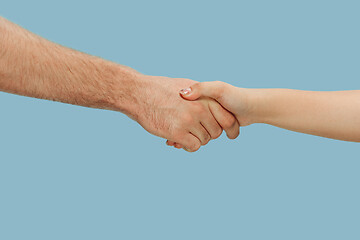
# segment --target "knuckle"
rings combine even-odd
[[[202,103],[198,102],[193,102],[193,110],[198,113],[201,113],[205,111],[205,109]]]
[[[220,128],[218,128],[218,129],[214,131],[214,133],[212,137],[212,139],[216,139],[220,137],[222,133],[222,129]]]
[[[232,116],[229,116],[224,119],[222,124],[225,129],[228,129],[234,127],[236,123],[236,119]]]
[[[196,89],[200,90],[201,88],[201,83],[196,83],[190,87],[194,90],[195,89]]]
[[[186,148],[186,150],[190,152],[194,152],[196,151],[201,147],[201,143],[199,142],[194,141],[190,143],[189,142]]]
[[[219,88],[223,89],[227,87],[229,85],[227,83],[220,81],[215,81],[215,83],[214,84]]]
[[[209,134],[205,134],[204,139],[203,137],[204,141],[202,144],[202,145],[206,145],[211,139],[211,138]]]
[[[167,136],[168,139],[173,142],[178,142],[182,140],[183,138],[184,132],[179,129],[180,130],[175,130],[170,133],[169,136]]]
[[[174,130],[172,133],[172,137],[171,135],[172,139],[176,139],[176,140],[180,139],[183,134],[182,130],[183,131],[184,130],[178,129]]]
[[[199,150],[200,146],[201,147],[200,143],[196,143],[194,144],[190,147],[190,151],[193,152],[197,152],[195,151]]]
[[[215,91],[214,95],[215,93],[217,98],[221,98],[225,93],[225,89],[227,85],[226,83],[219,81],[215,81],[214,84],[216,88],[216,93]]]
[[[187,113],[188,114],[184,114],[181,119],[182,126],[183,125],[187,126],[190,125],[194,120],[194,118],[191,114]]]
[[[239,136],[240,132],[240,128],[237,128],[234,133],[233,133],[229,135],[228,136],[229,139],[235,139]]]
[[[202,103],[198,102],[195,102],[193,106],[192,106],[190,111],[188,111],[192,114],[190,114],[192,118],[192,120],[198,119],[200,118],[204,118],[206,116],[207,112],[206,108],[205,107]]]

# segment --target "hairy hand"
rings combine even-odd
[[[209,98],[202,98],[197,101],[187,101],[181,98],[178,92],[181,89],[197,83],[195,81],[187,79],[150,76],[142,75],[145,84],[142,89],[138,89],[140,96],[137,96],[136,108],[132,111],[132,116],[144,129],[153,134],[178,144],[177,147],[184,147],[185,150],[193,152],[199,149],[203,145],[207,144],[209,140],[218,138],[221,134],[224,128],[229,138],[236,138],[239,133],[239,126],[235,117],[215,101]]]

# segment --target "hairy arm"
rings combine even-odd
[[[131,69],[97,57],[92,56],[55,44],[32,33],[5,19],[0,17],[0,90],[11,93],[33,97],[57,101],[89,107],[126,111],[129,103],[132,97],[129,90],[134,88],[139,80],[138,73]]]
[[[215,101],[209,98],[194,102],[185,101],[178,94],[178,89],[184,88],[196,82],[189,79],[161,77],[144,75],[128,67],[58,45],[36,35],[5,19],[0,17],[0,90],[11,93],[89,107],[113,110],[122,112],[138,122],[145,130],[157,136],[181,143],[182,147],[189,151],[195,151],[212,139],[218,138],[224,128],[230,138],[235,138],[239,133],[239,125],[234,116],[224,109]]]
[[[194,84],[188,94],[183,94],[183,97],[189,100],[194,100],[202,96],[212,97],[216,100],[236,116],[242,127],[253,123],[265,123],[289,130],[341,140],[360,142],[360,90],[346,91],[335,91],[331,92],[292,90],[293,89],[250,89],[238,88],[222,82],[209,82],[205,83]]]

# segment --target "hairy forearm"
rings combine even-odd
[[[51,100],[89,107],[108,109],[121,111],[127,114],[130,110],[131,106],[136,100],[134,95],[136,88],[141,88],[141,82],[140,74],[130,68],[64,47],[46,40],[0,17],[0,90],[21,95]]]
[[[306,91],[283,89],[255,89],[251,91],[255,103],[254,110],[255,119],[259,122],[265,123],[291,130],[320,136],[349,141],[360,141],[360,91],[315,92],[311,91]]]

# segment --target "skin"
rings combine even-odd
[[[234,114],[241,126],[246,126],[255,123],[263,123],[298,132],[347,141],[360,142],[360,90],[323,92],[313,91],[306,91],[286,89],[247,89],[235,87],[229,84],[221,82],[205,82],[193,84],[189,89],[182,90],[180,93],[183,98],[192,101],[204,97],[210,97],[217,101],[225,108]],[[168,144],[173,146],[174,142],[169,141]]]
[[[152,134],[178,143],[177,147],[182,147],[188,151],[195,151],[212,139],[216,139],[225,130],[230,139],[236,138],[239,133],[239,125],[235,117],[214,100],[210,98],[203,98],[198,101],[192,102],[186,101],[179,96],[178,89],[197,83],[192,80],[180,78],[172,78],[144,75],[128,67],[58,45],[36,35],[5,19],[0,17],[0,90],[5,92],[88,107],[112,110],[122,112],[139,123],[145,129]]]

